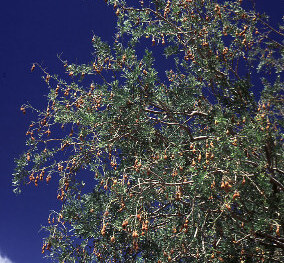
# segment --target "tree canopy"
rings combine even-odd
[[[20,192],[21,185],[30,184],[38,185],[53,180],[58,181],[58,200],[62,203],[61,210],[50,214],[48,225],[43,228],[48,232],[43,244],[42,252],[56,262],[279,262],[284,260],[284,222],[283,115],[283,86],[280,75],[283,68],[283,29],[270,26],[266,16],[244,7],[241,1],[191,0],[147,0],[143,1],[105,0],[117,16],[117,28],[113,43],[109,44],[96,35],[92,40],[94,52],[89,64],[76,65],[60,58],[69,76],[61,77],[46,71],[43,66],[36,64],[31,69],[40,68],[43,72],[43,78],[49,88],[48,100],[44,110],[36,110],[30,105],[23,105],[21,109],[24,114],[28,108],[35,110],[38,118],[31,123],[27,132],[27,151],[18,158],[13,180],[15,192]]]

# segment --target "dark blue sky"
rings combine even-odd
[[[63,73],[62,65],[57,58],[57,54],[63,53],[62,57],[71,62],[86,63],[90,61],[92,52],[91,39],[94,33],[100,36],[105,40],[111,42],[114,34],[115,17],[111,8],[107,7],[104,0],[11,0],[1,1],[0,14],[0,89],[1,93],[0,100],[0,161],[1,165],[0,178],[0,263],[32,263],[49,262],[42,258],[41,249],[44,232],[39,232],[41,224],[46,224],[49,211],[57,208],[56,191],[55,185],[32,187],[25,187],[22,194],[17,196],[12,191],[12,174],[14,167],[14,159],[24,150],[26,130],[34,115],[29,111],[24,116],[19,109],[22,104],[29,102],[37,108],[41,108],[46,103],[45,96],[49,92],[41,77],[41,73],[38,69],[31,73],[30,69],[33,62],[39,62],[51,73]],[[274,25],[281,20],[284,8],[284,0],[255,0],[259,10],[267,12],[270,16]],[[8,257],[11,261],[2,259]]]

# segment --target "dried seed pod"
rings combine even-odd
[[[23,106],[19,109],[21,110],[23,114],[26,114],[26,110]]]
[[[33,64],[31,68],[31,72],[33,72],[35,68],[35,64]]]

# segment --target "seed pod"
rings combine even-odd
[[[227,204],[225,205],[228,210],[229,210],[230,212],[231,208],[230,204]]]
[[[139,221],[141,221],[142,217],[141,214],[137,214],[136,216]]]
[[[200,162],[202,158],[201,152],[200,154],[199,152],[198,161],[199,162]]]
[[[237,191],[236,190],[233,196],[233,199],[235,199],[239,197],[240,195],[241,194]]]
[[[122,227],[125,228],[126,228],[128,224],[128,220],[126,220],[122,223]]]
[[[277,236],[280,236],[280,225],[277,225],[276,232],[275,232]]]
[[[155,46],[155,42],[156,44],[155,40],[154,35],[152,38],[152,46]]]
[[[101,234],[103,237],[106,233],[106,225],[104,224],[101,230]]]
[[[48,83],[50,79],[50,75],[48,73],[46,76],[46,79],[45,79],[47,83]]]
[[[162,45],[165,45],[165,39],[163,34],[162,39]]]
[[[33,64],[31,68],[31,72],[33,72],[35,68],[35,64]]]
[[[26,110],[23,106],[19,109],[21,110],[23,114],[26,114]]]

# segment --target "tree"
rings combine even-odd
[[[50,224],[44,228],[50,234],[45,238],[42,252],[57,262],[279,262],[284,260],[283,250],[284,246],[283,149],[283,87],[280,76],[283,68],[283,45],[279,39],[283,37],[282,28],[276,29],[270,26],[266,16],[242,7],[242,1],[221,2],[214,0],[202,0],[142,1],[128,5],[125,0],[108,0],[108,5],[112,6],[117,16],[117,32],[114,43],[109,45],[95,35],[92,40],[96,56],[89,64],[79,65],[69,63],[61,59],[69,76],[65,79],[47,72],[39,65],[43,72],[46,83],[50,89],[46,110],[38,111],[38,119],[31,124],[28,130],[27,150],[17,161],[13,182],[16,192],[20,191],[20,186],[31,183],[36,185],[58,179],[58,199],[62,201],[62,209],[49,215]],[[167,61],[173,62],[164,74],[163,67],[155,65]],[[257,89],[262,91],[259,98],[253,93]],[[22,111],[33,106],[23,104]],[[165,56],[158,54],[163,48]]]

